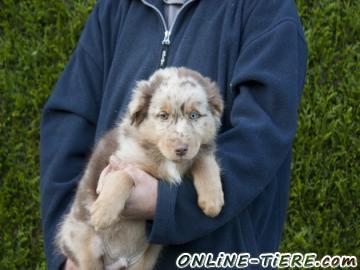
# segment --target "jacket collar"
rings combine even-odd
[[[161,8],[165,3],[164,4],[164,0],[141,0],[141,2],[145,2],[151,5],[153,5],[157,7],[157,8]],[[191,1],[198,1],[196,0],[186,0],[185,3]]]
[[[187,0],[184,5],[180,8],[179,13],[178,13],[172,26],[168,27],[164,17],[164,8],[165,2],[164,4],[163,0],[140,0],[143,4],[150,7],[156,11],[161,18],[163,25],[164,25],[165,33],[166,35],[166,32],[171,33],[173,27],[177,17],[182,10],[184,8],[193,2],[198,1],[196,0]]]

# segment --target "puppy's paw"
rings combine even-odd
[[[93,204],[90,210],[91,218],[90,216],[90,221],[96,230],[106,229],[107,228],[114,224],[119,218],[119,213],[118,207],[114,207],[113,205],[107,203],[105,200],[97,199]]]
[[[210,217],[215,217],[220,213],[222,208],[224,204],[224,195],[222,190],[218,190],[220,191],[215,191],[207,193],[205,196],[199,196],[198,200],[198,204],[204,213],[206,215]]]

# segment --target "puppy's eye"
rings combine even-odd
[[[189,115],[189,119],[192,120],[197,120],[200,116],[200,114],[196,111],[192,111]]]
[[[158,117],[162,120],[167,120],[169,118],[169,114],[168,113],[163,111],[162,113],[161,111],[158,115]]]

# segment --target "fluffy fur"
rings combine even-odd
[[[152,269],[161,250],[161,246],[149,244],[145,239],[145,221],[129,220],[121,217],[121,213],[133,186],[133,179],[122,170],[109,173],[99,196],[96,192],[99,177],[102,170],[108,165],[109,157],[113,154],[129,163],[138,167],[159,179],[175,184],[180,183],[184,174],[192,174],[198,197],[198,204],[205,214],[211,217],[218,215],[224,203],[219,167],[214,156],[215,139],[223,109],[223,103],[216,84],[196,72],[185,68],[167,68],[154,73],[148,81],[140,81],[135,89],[126,114],[119,124],[99,141],[91,157],[78,187],[74,202],[69,213],[65,217],[59,228],[56,240],[56,244],[64,255],[73,260],[80,270],[101,269],[118,269],[122,268],[148,270]]]

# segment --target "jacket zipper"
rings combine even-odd
[[[168,52],[171,43],[170,40],[170,31],[168,31],[166,30],[164,34],[164,38],[162,42],[161,55],[160,63],[159,68],[165,68],[167,64]]]
[[[171,39],[170,39],[174,25],[175,25],[178,17],[181,12],[186,6],[195,1],[196,0],[190,0],[188,1],[184,4],[182,6],[175,17],[173,22],[169,30],[168,28],[165,19],[163,15],[158,9],[157,7],[149,3],[145,0],[141,0],[142,3],[156,11],[156,13],[160,16],[164,29],[164,37],[161,44],[161,50],[159,68],[165,68],[167,65],[169,50],[171,43]]]

